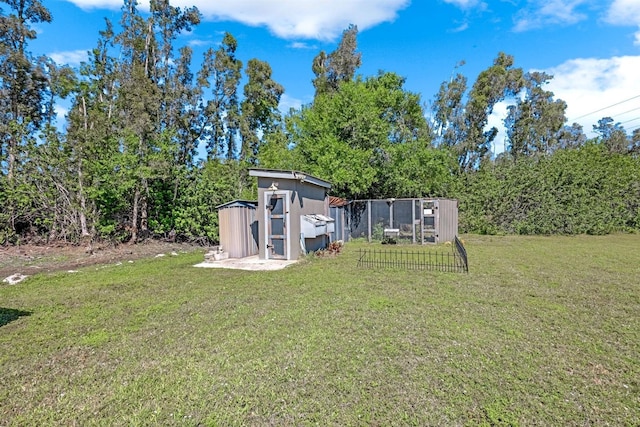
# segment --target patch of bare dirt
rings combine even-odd
[[[0,247],[0,286],[2,279],[17,273],[25,275],[31,275],[43,272],[66,271],[93,265],[101,265],[146,258],[151,258],[161,254],[169,256],[173,253],[177,254],[205,250],[202,246],[180,243],[173,243],[154,240],[148,240],[141,243],[130,245],[94,245],[90,248],[77,245],[51,245],[47,246],[31,245],[25,245],[5,247]]]

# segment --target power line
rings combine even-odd
[[[640,120],[640,117],[637,117],[632,119],[619,123],[620,125],[634,121],[639,120]]]
[[[620,116],[628,113],[631,112],[635,111],[640,110],[640,107],[636,107],[638,108],[634,108],[630,110],[628,110],[624,112],[615,114],[615,116]]]
[[[610,108],[627,102],[637,98],[640,98],[640,95],[637,95],[619,102],[613,104],[583,115],[573,119],[570,121],[575,121],[577,120],[591,115],[602,111]]]

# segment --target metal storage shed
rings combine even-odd
[[[258,226],[256,215],[257,202],[253,201],[235,200],[230,202],[217,206],[219,221],[219,229],[220,245],[224,252],[228,253],[230,258],[242,258],[258,254]]]
[[[259,259],[276,259],[295,260],[307,252],[326,248],[329,242],[330,234],[335,231],[335,224],[333,219],[329,217],[329,203],[327,194],[332,185],[328,182],[298,171],[263,169],[250,169],[249,174],[258,178],[258,194],[257,217],[259,227]]]

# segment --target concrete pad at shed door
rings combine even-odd
[[[230,258],[217,261],[200,263],[195,265],[195,267],[204,268],[219,268],[234,269],[254,271],[267,271],[280,270],[290,265],[295,264],[298,260],[286,260],[260,259],[257,255],[243,258]]]

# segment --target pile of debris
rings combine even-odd
[[[223,260],[229,258],[229,253],[224,251],[222,247],[223,246],[215,246],[217,247],[213,247],[210,251],[205,254],[204,258],[207,263]]]
[[[3,283],[6,283],[10,285],[14,285],[26,279],[28,276],[24,275],[20,273],[16,273],[3,279]]]

